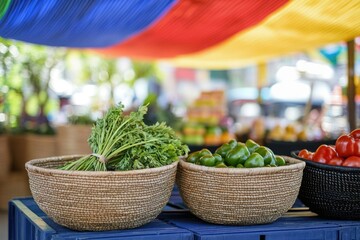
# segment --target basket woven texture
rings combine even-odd
[[[243,168],[217,168],[201,166],[186,162],[181,159],[178,169],[177,183],[180,189],[180,193],[185,203],[193,214],[205,221],[218,224],[244,225],[261,224],[273,222],[290,209],[294,203],[297,197],[302,177],[302,173],[305,163],[299,160],[288,157],[284,157],[288,165],[279,167],[275,167],[253,168],[249,169]]]
[[[0,167],[0,180],[6,179],[8,176],[10,172],[11,162],[10,154],[9,145],[8,135],[7,135],[3,134],[5,135],[0,135]]]
[[[91,133],[92,125],[74,125],[68,124],[70,125],[64,125],[57,128],[57,137],[56,145],[57,155],[63,155],[84,154],[89,154],[92,152],[87,141]]]
[[[299,193],[300,200],[314,212],[324,217],[339,219],[360,219],[360,168],[336,166],[327,165],[305,160],[297,157],[298,151],[295,151],[291,153],[293,157],[303,160],[306,164],[304,171],[303,179]]]
[[[11,162],[11,169],[15,170],[16,171],[21,171],[25,172],[24,166],[27,161],[29,160],[27,157],[27,135],[23,134],[15,135],[11,134],[7,137],[9,137],[9,147],[12,164]]]
[[[27,146],[26,151],[27,155],[27,159],[25,159],[25,163],[31,159],[40,158],[44,158],[54,156],[56,155],[56,136],[54,135],[49,135],[51,136],[42,135],[30,134],[26,136],[26,142]],[[24,168],[24,161],[21,166],[23,170]]]
[[[54,136],[41,135],[29,134],[22,134],[18,135],[10,135],[10,149],[13,162],[13,168],[17,171],[21,171],[26,172],[24,167],[25,163],[31,159],[50,157],[56,155],[56,137]]]
[[[30,188],[35,201],[44,212],[57,223],[72,229],[81,230],[97,231],[119,229],[127,229],[137,227],[145,224],[156,218],[169,200],[175,181],[177,162],[162,167],[149,169],[126,171],[93,172],[85,171],[67,171],[55,169],[66,162],[81,157],[77,155],[73,156],[66,156],[37,159],[27,162],[25,166],[28,172]]]

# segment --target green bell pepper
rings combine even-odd
[[[232,147],[230,148],[235,148],[237,146],[238,142],[234,139],[231,140],[227,143]]]
[[[256,151],[255,149],[255,153],[257,153],[261,155],[263,157],[265,165],[276,165],[276,161],[274,153],[268,148],[264,146],[260,146]]]
[[[240,163],[236,165],[236,168],[244,168],[244,165]]]
[[[223,162],[218,164],[214,167],[219,168],[227,168],[227,167]]]
[[[212,155],[213,154],[209,151],[211,150],[209,150],[205,148],[199,151],[200,158],[202,156],[208,155]]]
[[[221,155],[220,155],[216,153],[214,154],[213,155],[215,159],[215,165],[217,165],[224,162],[224,161]]]
[[[224,144],[220,146],[220,147],[216,149],[215,153],[220,155],[221,156],[223,157],[221,158],[225,158],[227,153],[232,149],[231,145],[227,143],[224,143]]]
[[[200,159],[200,165],[207,166],[215,166],[216,161],[214,157],[215,156],[209,155],[203,155],[205,156],[201,156]]]
[[[232,167],[238,166],[236,165],[240,163],[243,164],[250,155],[250,153],[245,144],[243,143],[237,143],[237,146],[228,152],[226,156],[224,161],[227,166],[234,166]]]
[[[286,164],[286,162],[284,158],[280,156],[277,156],[275,157],[276,161],[276,165],[278,166],[282,166]]]
[[[260,146],[259,144],[254,141],[250,139],[248,139],[245,143],[245,144],[250,152],[251,153],[252,153],[257,150]]]
[[[250,155],[250,156],[245,162],[244,166],[247,168],[263,167],[265,166],[264,162],[264,158],[258,153],[255,152]]]
[[[195,151],[197,152],[194,152],[188,155],[187,159],[186,157],[186,162],[195,163],[199,160],[201,156],[200,157],[200,153],[199,155],[200,151]]]

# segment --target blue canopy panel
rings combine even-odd
[[[12,0],[8,9],[4,16],[0,20],[0,36],[4,38],[8,38],[22,41],[51,46],[59,46],[79,48],[98,48],[111,46],[125,40],[131,36],[143,30],[167,13],[176,2],[176,0],[78,0]]]

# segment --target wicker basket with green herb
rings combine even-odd
[[[123,111],[123,105],[110,108],[103,118],[97,120],[88,140],[93,154],[83,155],[70,155],[38,159],[34,159],[26,163],[25,167],[28,172],[30,188],[35,201],[39,206],[54,222],[75,230],[97,231],[134,228],[145,224],[155,219],[162,211],[169,199],[174,186],[179,156],[186,155],[189,151],[188,147],[181,142],[172,129],[168,127],[163,123],[148,125],[143,122],[143,117],[147,111],[147,106],[142,106],[127,116]]]

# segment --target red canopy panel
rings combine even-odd
[[[166,15],[147,29],[123,42],[108,48],[95,49],[102,53],[115,56],[124,55],[139,58],[169,58],[184,54],[196,52],[205,49],[225,40],[231,36],[239,32],[257,24],[274,11],[286,4],[289,0],[259,0],[255,1],[251,0],[239,0],[214,1],[200,0],[180,0]]]

